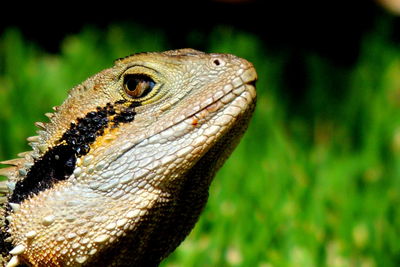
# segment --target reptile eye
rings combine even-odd
[[[140,98],[144,97],[149,94],[154,87],[155,83],[151,78],[146,75],[140,74],[131,74],[125,76],[123,85],[126,93],[133,98]]]

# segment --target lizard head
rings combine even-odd
[[[215,173],[236,145],[246,128],[255,104],[255,83],[257,76],[252,64],[235,56],[226,54],[207,54],[191,49],[183,49],[156,53],[139,53],[116,61],[114,66],[93,76],[71,90],[67,99],[49,115],[50,123],[36,123],[40,127],[39,136],[29,137],[33,151],[24,154],[22,158],[4,162],[13,166],[3,169],[0,173],[9,177],[7,202],[3,206],[2,248],[12,255],[9,267],[24,263],[34,266],[119,266],[128,263],[139,265],[150,265],[158,263],[179,245],[195,223],[207,199],[209,185]]]

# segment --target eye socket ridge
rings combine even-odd
[[[155,81],[147,75],[143,74],[128,74],[124,77],[123,86],[124,90],[130,97],[135,98],[142,98],[148,95],[156,85]]]

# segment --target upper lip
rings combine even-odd
[[[240,76],[241,80],[242,79],[245,84],[249,84],[255,86],[255,84],[258,78],[255,68],[252,65],[244,71]]]

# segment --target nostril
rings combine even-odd
[[[219,66],[221,64],[219,60],[217,59],[216,59],[212,62],[217,66]]]

